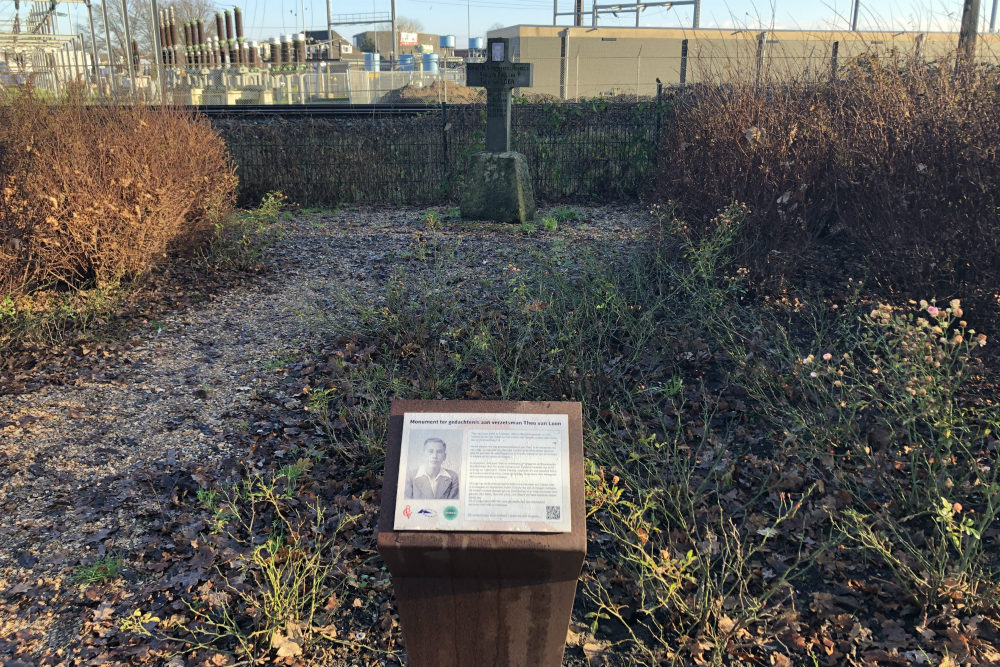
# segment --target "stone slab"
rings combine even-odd
[[[509,151],[500,153],[480,152],[471,156],[461,203],[461,213],[464,218],[519,223],[534,219],[535,209],[534,194],[526,157],[518,152]]]

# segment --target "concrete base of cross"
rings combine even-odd
[[[535,204],[532,184],[528,171],[527,160],[523,154],[510,152],[478,152],[471,157],[461,204],[462,218],[520,223],[535,218]]]

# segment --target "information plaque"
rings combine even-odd
[[[396,400],[391,403],[385,445],[386,456],[376,546],[389,572],[405,641],[406,663],[411,667],[557,667],[562,664],[569,623],[587,547],[582,406],[577,402]]]
[[[563,414],[486,413],[404,413],[393,530],[567,533],[571,531],[571,501],[568,415]]]

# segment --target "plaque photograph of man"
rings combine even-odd
[[[445,438],[414,431],[411,435],[409,458],[410,467],[407,471],[404,493],[406,499],[457,499],[459,495],[459,475],[453,468],[460,468],[460,446],[456,443],[448,443]]]

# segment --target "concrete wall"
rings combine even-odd
[[[489,32],[489,37],[512,38],[515,58],[533,64],[534,86],[525,92],[545,93],[567,99],[619,94],[655,95],[657,77],[667,86],[681,83],[682,48],[686,39],[688,51],[685,83],[713,80],[734,80],[756,77],[758,38],[761,32],[711,29],[607,28],[520,25]],[[837,57],[840,66],[866,51],[888,52],[894,49],[901,54],[921,54],[928,60],[946,57],[957,47],[957,33],[945,33],[818,31],[767,31],[762,40],[761,77],[782,80],[795,76],[825,77],[830,75],[833,44],[837,43]],[[1000,34],[979,35],[976,57],[985,62],[1000,63]]]

